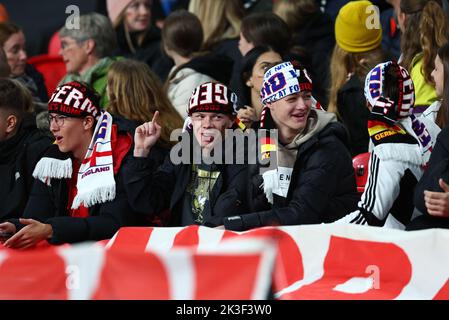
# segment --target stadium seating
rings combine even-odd
[[[359,193],[363,193],[367,179],[368,173],[368,165],[370,157],[370,153],[366,152],[358,155],[353,158],[353,166],[355,173],[356,180],[357,190]]]
[[[47,90],[49,97],[51,95],[61,79],[65,76],[66,72],[66,68],[61,56],[52,56],[45,54],[32,57],[27,62],[31,64],[40,72],[41,72],[44,78]]]

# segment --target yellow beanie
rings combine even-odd
[[[380,46],[382,38],[382,30],[380,23],[378,11],[373,9],[376,8],[370,1],[363,0],[361,1],[351,1],[341,8],[336,19],[335,26],[335,35],[337,44],[346,51],[354,53],[364,52],[372,50]]]

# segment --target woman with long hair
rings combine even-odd
[[[447,15],[444,13],[441,0],[401,0],[398,18],[399,23],[403,32],[401,39],[401,45],[402,57],[399,63],[409,71],[415,86],[416,98],[416,102],[414,110],[414,114],[421,114],[430,105],[438,99],[431,74],[434,67],[434,62],[438,48],[449,41],[449,23]]]
[[[161,147],[168,149],[175,143],[170,141],[170,135],[173,129],[183,128],[183,121],[181,117],[171,104],[163,89],[161,82],[145,63],[133,60],[124,59],[116,62],[112,65],[108,75],[108,83],[107,88],[109,103],[106,108],[111,114],[120,116],[134,122],[136,127],[145,122],[151,121],[156,111],[159,111],[159,115],[160,123],[164,123],[159,142]]]

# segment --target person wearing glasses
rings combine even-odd
[[[30,248],[45,239],[51,244],[70,243],[106,239],[111,238],[121,226],[134,224],[133,215],[124,192],[121,177],[122,164],[132,145],[132,137],[115,124],[110,114],[100,109],[99,103],[100,97],[90,86],[79,82],[72,82],[57,87],[51,97],[48,105],[50,129],[55,138],[55,142],[36,165],[33,174],[35,181],[27,204],[21,219],[13,219],[0,225],[0,232],[14,234],[3,244],[10,248]]]
[[[0,79],[0,182],[0,201],[1,205],[0,214],[0,221],[12,218],[17,218],[21,216],[28,200],[32,185],[34,180],[32,174],[35,166],[42,156],[51,145],[51,139],[45,134],[37,129],[34,115],[26,111],[33,109],[33,102],[31,94],[27,88],[16,80],[5,78]]]
[[[79,28],[69,28],[69,26],[64,26],[59,32],[61,44],[61,48],[60,53],[66,66],[67,74],[59,83],[62,84],[74,81],[79,81],[87,83],[93,87],[101,96],[101,100],[100,104],[103,109],[108,103],[106,91],[107,81],[107,73],[112,63],[120,58],[111,56],[116,47],[116,40],[115,33],[110,21],[107,17],[97,13],[90,13],[79,17]]]

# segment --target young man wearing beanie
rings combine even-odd
[[[133,222],[133,216],[120,178],[122,163],[132,144],[132,137],[119,129],[108,112],[101,112],[99,104],[100,96],[90,87],[76,81],[57,87],[48,103],[50,129],[55,138],[55,143],[37,164],[33,174],[36,179],[22,219],[0,224],[0,231],[15,233],[10,239],[5,242],[5,246],[12,248],[28,248],[43,240],[48,240],[51,244],[68,243],[92,240],[100,240],[110,238],[122,226]]]
[[[274,169],[267,170],[259,164],[251,167],[250,172],[250,213],[226,218],[224,224],[226,229],[241,231],[261,226],[315,224],[335,221],[351,210],[355,209],[358,198],[351,158],[346,146],[347,140],[346,130],[336,119],[334,114],[312,108],[312,82],[306,70],[299,67],[295,68],[290,62],[283,62],[267,70],[264,76],[264,84],[260,94],[265,107],[261,116],[260,129],[277,129],[279,140],[262,145],[259,150],[275,163]]]
[[[356,210],[337,222],[340,223],[352,223],[365,225],[380,226],[398,229],[403,229],[418,212],[414,213],[413,195],[416,184],[423,174],[428,162],[440,129],[434,122],[422,117],[416,118],[412,113],[415,99],[413,82],[407,70],[394,62],[390,61],[380,64],[371,70],[367,76],[365,86],[365,95],[370,111],[368,126],[370,138],[370,154],[368,177],[364,192]]]
[[[246,205],[247,167],[243,164],[226,164],[208,158],[212,150],[225,139],[225,130],[232,128],[236,120],[236,113],[237,101],[236,95],[223,84],[209,82],[200,85],[192,93],[187,112],[191,125],[188,130],[189,142],[189,161],[174,164],[173,153],[166,157],[165,162],[158,168],[151,159],[152,149],[160,135],[161,126],[157,123],[157,112],[152,121],[144,124],[136,129],[134,140],[134,157],[130,161],[125,171],[125,181],[126,191],[134,210],[141,214],[149,216],[158,215],[169,209],[171,215],[167,226],[183,226],[195,224],[210,226],[222,225],[224,216],[239,214],[247,210]],[[194,161],[199,155],[201,161]]]

